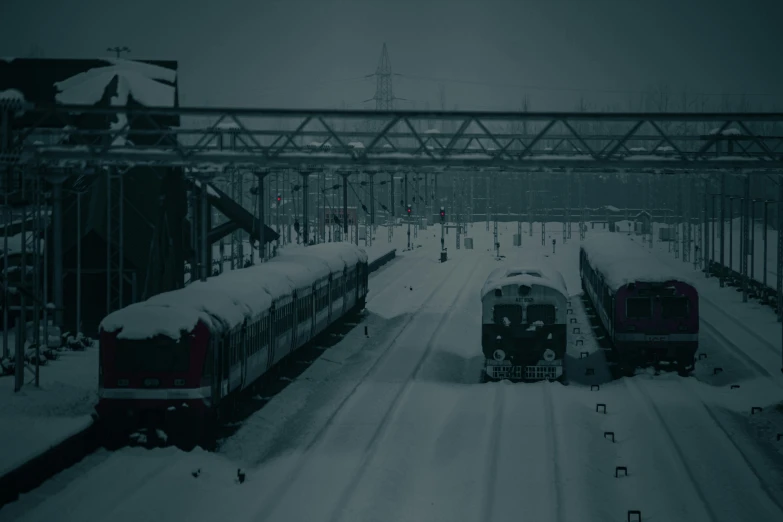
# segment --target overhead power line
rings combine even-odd
[[[510,88],[524,90],[555,91],[568,92],[577,92],[611,94],[648,94],[650,91],[623,89],[605,89],[549,86],[517,84],[479,81],[438,77],[431,77],[419,75],[412,75],[400,73],[392,73],[402,78],[440,83],[446,83],[470,85],[477,85],[501,88]],[[687,91],[688,95],[699,96],[717,96],[774,97],[781,96],[781,93],[718,93],[696,92]]]

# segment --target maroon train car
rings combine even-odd
[[[347,243],[330,243],[297,250],[257,266],[234,271],[157,296],[110,314],[101,324],[99,364],[99,402],[96,408],[102,427],[102,436],[108,445],[122,444],[131,431],[142,428],[161,430],[170,438],[187,443],[213,442],[214,430],[235,407],[237,398],[279,363],[347,314],[363,309],[368,291],[368,258],[363,250]]]
[[[682,376],[693,371],[695,355],[698,349],[699,325],[699,298],[697,290],[680,276],[655,260],[651,253],[627,238],[613,234],[601,234],[587,240],[580,249],[580,272],[583,289],[596,310],[601,323],[612,341],[613,354],[627,370],[646,365],[663,363],[673,365]]]

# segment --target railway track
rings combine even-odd
[[[283,479],[279,481],[277,487],[273,488],[262,503],[266,506],[265,512],[272,513],[283,499],[291,484],[307,465],[308,461],[316,447],[334,425],[336,420],[369,377],[394,352],[394,348],[403,334],[413,325],[419,312],[427,306],[436,298],[451,279],[453,275],[463,263],[456,262],[449,270],[447,274],[428,295],[416,309],[412,311],[404,323],[394,331],[390,340],[382,350],[380,355],[367,369],[340,401],[321,427],[306,444],[302,452],[297,458],[296,462]],[[392,409],[407,386],[404,384],[388,409]],[[371,445],[365,451],[365,456],[380,433],[376,430],[371,439]],[[426,357],[426,352],[418,362],[414,370],[414,375]],[[437,327],[429,340],[431,345],[433,336],[441,328]],[[448,308],[453,310],[454,302]],[[475,267],[475,263],[471,263],[471,269]],[[389,410],[383,417],[388,417]],[[366,464],[366,455],[363,460]]]
[[[667,449],[660,453],[676,455],[676,468],[673,473],[686,478],[700,507],[701,519],[715,522],[745,520],[774,520],[783,518],[783,509],[769,485],[715,415],[714,411],[701,399],[693,388],[697,383],[687,384],[687,379],[669,379],[680,391],[666,404],[661,392],[670,392],[669,388],[658,387],[661,381],[654,379],[639,383],[635,377],[623,381],[631,396],[648,412]]]

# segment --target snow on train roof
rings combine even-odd
[[[283,264],[296,263],[292,266],[302,266],[306,267],[315,279],[328,276],[330,272],[330,266],[326,261],[318,257],[314,257],[306,255],[296,254],[292,253],[272,259],[267,265],[275,264]]]
[[[280,258],[284,259],[293,254],[314,257],[324,260],[329,266],[331,270],[336,271],[342,270],[347,265],[351,265],[360,262],[367,262],[368,256],[364,250],[352,244],[346,243],[324,243],[322,244],[310,246],[305,249],[306,253],[305,255],[301,249],[296,249],[291,255],[283,251]]]
[[[693,285],[687,278],[683,278],[681,274],[658,261],[645,247],[627,237],[609,233],[604,234],[597,234],[588,238],[583,242],[582,247],[590,263],[594,266],[604,275],[606,282],[613,291],[617,291],[620,287],[633,282],[644,282],[661,283],[669,281],[681,281]]]
[[[504,287],[510,285],[521,285],[546,287],[554,290],[563,295],[566,300],[569,296],[566,288],[561,279],[525,274],[521,275],[514,275],[507,277],[502,277],[488,278],[481,290],[481,299],[483,300],[486,295]]]
[[[329,270],[342,271],[346,264],[367,260],[367,253],[353,245],[335,243],[309,247],[290,255],[283,255],[265,264],[229,272],[202,282],[195,282],[182,289],[156,295],[146,301],[129,306],[109,314],[102,322],[99,328],[110,333],[122,330],[118,337],[125,339],[146,339],[161,335],[177,339],[183,331],[191,331],[199,320],[218,330],[229,329],[243,322],[245,318],[257,314],[270,307],[273,300],[293,292],[296,287],[311,283],[314,279],[327,275]]]

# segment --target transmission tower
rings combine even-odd
[[[368,76],[376,76],[376,91],[374,97],[366,101],[375,100],[377,111],[389,111],[394,110],[394,100],[399,98],[395,98],[393,94],[392,75],[392,70],[386,45],[384,42],[378,65],[374,74]]]

